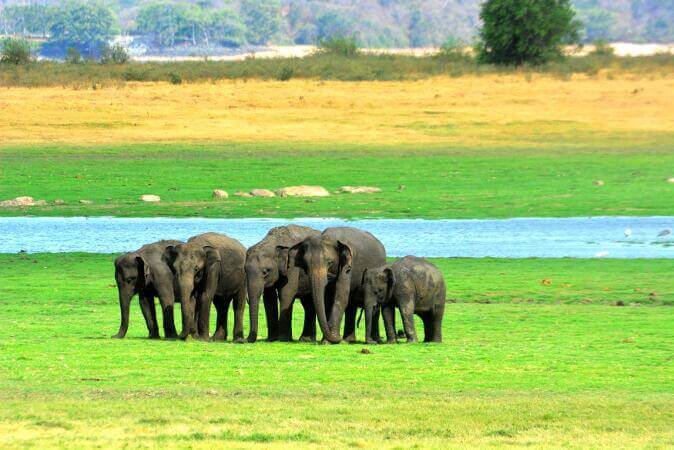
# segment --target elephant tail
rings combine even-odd
[[[363,315],[365,309],[363,308],[361,308],[359,316],[357,320],[357,328],[359,328]]]

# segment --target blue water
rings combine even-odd
[[[247,247],[260,240],[271,227],[292,223],[307,225],[320,230],[333,226],[351,226],[370,231],[384,243],[388,255],[395,257],[411,254],[429,257],[547,257],[674,258],[674,234],[657,237],[664,229],[674,230],[674,217],[526,218],[499,220],[371,220],[349,221],[334,219],[305,219],[287,220],[279,219],[125,218],[29,218],[0,218],[0,253],[33,252],[80,252],[111,253],[133,250],[145,243],[167,238],[184,240],[193,235],[209,231],[221,232],[238,239]],[[627,229],[632,230],[629,238],[625,234]]]

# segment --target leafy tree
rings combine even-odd
[[[480,32],[480,40],[479,51],[481,60],[488,63],[520,65],[526,63],[539,64],[562,56],[562,45],[578,43],[580,23],[574,19],[575,15],[569,0],[487,0],[482,6],[480,16],[484,24]]]
[[[335,11],[330,11],[318,17],[317,26],[317,37],[319,42],[337,38],[343,38],[354,35],[354,29],[352,21],[343,13]]]
[[[265,44],[277,34],[280,28],[280,4],[279,0],[240,0],[240,9],[246,29],[246,38],[249,43],[260,45]]]
[[[23,39],[6,39],[0,43],[0,63],[7,63],[17,65],[24,65],[29,63],[32,58],[32,53],[30,43]]]
[[[222,45],[235,47],[242,45],[245,41],[245,28],[239,16],[233,10],[227,9],[221,9],[213,12],[208,15],[205,21],[203,32],[205,42],[215,41]]]
[[[142,34],[150,36],[154,43],[161,47],[172,47],[180,30],[186,26],[184,11],[183,6],[165,2],[154,2],[142,6],[138,13],[137,22],[137,31]]]
[[[55,9],[49,6],[41,4],[31,4],[27,5],[10,5],[5,7],[1,14],[0,21],[6,34],[20,34],[24,35],[29,34],[46,36],[53,20]]]
[[[111,10],[106,5],[99,1],[74,1],[66,1],[61,8],[56,11],[52,25],[50,43],[65,49],[71,47],[79,49],[92,56],[112,37],[116,30],[116,20]]]

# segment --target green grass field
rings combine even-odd
[[[132,310],[130,334],[122,341],[108,339],[118,328],[118,309],[112,273],[112,255],[70,254],[0,255],[0,299],[6,336],[0,343],[0,447],[139,447],[148,446],[210,448],[216,445],[236,448],[373,447],[385,448],[486,446],[664,448],[674,445],[674,361],[674,309],[665,305],[673,300],[672,260],[525,260],[459,259],[437,260],[448,281],[448,296],[457,302],[448,304],[444,326],[445,343],[367,347],[372,353],[362,354],[363,345],[267,344],[242,345],[148,340],[139,308]],[[294,321],[298,331],[302,313],[299,307]],[[614,306],[620,299],[630,306]]]
[[[68,216],[81,215],[242,217],[304,217],[475,218],[600,216],[605,215],[674,215],[674,185],[665,182],[674,166],[669,137],[640,146],[629,140],[630,147],[622,147],[617,143],[592,150],[572,147],[572,139],[568,136],[561,139],[570,146],[548,150],[543,140],[537,150],[511,148],[498,150],[458,149],[440,145],[366,146],[327,144],[214,144],[119,145],[106,147],[13,147],[0,150],[0,200],[27,194],[51,202],[56,199],[65,200],[65,205],[22,208],[0,208],[0,216],[37,215]],[[382,194],[366,195],[342,194],[320,199],[240,198],[231,196],[234,192],[260,188],[274,189],[296,184],[319,184],[333,192],[343,185],[374,185],[383,189]],[[157,205],[140,202],[138,196],[147,193],[160,195],[163,201]],[[210,193],[216,188],[226,189],[231,194],[228,200],[213,200]],[[80,204],[79,200],[94,201],[89,205]],[[594,185],[597,180],[605,181],[603,186]]]

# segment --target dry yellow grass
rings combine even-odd
[[[585,145],[630,137],[638,142],[674,130],[674,76],[649,79],[623,75],[616,78],[576,76],[569,80],[539,76],[512,75],[431,79],[411,82],[344,82],[307,80],[275,81],[229,81],[175,86],[163,83],[128,83],[122,86],[93,89],[53,88],[8,88],[0,91],[0,142],[6,145],[59,143],[63,144],[124,143],[138,142],[283,141],[367,143],[445,143],[453,146],[488,147],[539,146],[562,141],[570,145]]]

